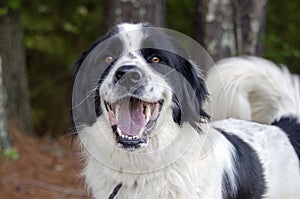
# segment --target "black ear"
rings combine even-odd
[[[180,108],[180,114],[181,118],[180,122],[200,122],[209,118],[208,114],[204,111],[202,106],[208,95],[204,80],[196,70],[197,66],[190,61],[185,59],[181,57],[177,57],[178,60],[177,71],[181,74],[178,80],[180,83],[178,88],[175,90],[173,99],[175,99],[176,103],[174,107],[174,111],[178,113],[179,111],[175,109]],[[178,123],[179,119],[177,113],[177,118],[175,118],[173,113],[173,119]]]
[[[100,105],[100,102],[98,88],[95,93],[88,95],[91,90],[90,86],[86,86],[91,83],[91,79],[89,75],[85,75],[79,74],[79,71],[90,71],[90,73],[94,73],[91,71],[98,71],[98,69],[90,69],[94,63],[91,61],[85,63],[89,56],[96,56],[97,52],[92,51],[97,48],[103,42],[117,33],[117,29],[113,29],[108,33],[101,37],[94,42],[84,51],[80,57],[75,63],[73,67],[73,91],[71,95],[70,119],[71,121],[71,131],[75,132],[78,130],[75,128],[82,124],[86,125],[90,125],[94,123],[97,115],[98,117],[102,112]],[[88,100],[94,96],[94,103],[86,102]],[[76,79],[79,75],[80,83],[75,83]]]
[[[94,42],[82,53],[80,57],[75,63],[73,66],[73,78],[74,80],[83,62],[90,52],[97,46],[104,41],[116,34],[117,34],[117,32],[116,28],[114,29],[113,29],[109,32],[103,36],[99,38]]]
[[[184,57],[188,57],[180,46],[176,46],[172,52],[167,50],[158,49],[152,48],[144,49],[141,51],[144,56],[155,54],[161,57],[163,61],[159,64],[152,64],[151,66],[154,70],[162,75],[169,84],[172,89],[173,95],[172,94],[173,110],[173,121],[180,125],[184,122],[197,122],[202,121],[209,118],[209,117],[205,112],[202,107],[203,103],[207,98],[208,93],[203,78],[197,72],[196,65],[189,60]]]
[[[81,66],[83,62],[90,52],[101,42],[102,38],[99,38],[99,39],[90,45],[88,49],[83,52],[79,58],[75,63],[73,66],[73,77],[72,81],[73,87],[72,91],[70,98],[70,116],[71,134],[76,134],[77,131],[75,121],[76,119],[74,115],[74,108],[73,97],[74,89],[79,89],[74,87],[75,80]]]

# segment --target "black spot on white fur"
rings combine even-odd
[[[298,156],[299,161],[300,159],[300,123],[299,123],[297,118],[293,116],[284,116],[286,117],[281,117],[280,119],[273,122],[272,125],[274,125],[280,127],[287,135]]]
[[[255,151],[245,142],[235,135],[226,132],[218,129],[231,143],[234,147],[235,151],[234,161],[235,175],[235,185],[229,180],[229,176],[225,171],[223,177],[223,199],[261,199],[266,191],[266,189],[263,171],[262,165]],[[236,190],[232,187],[236,185]]]

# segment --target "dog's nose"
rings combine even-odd
[[[124,65],[117,69],[114,76],[115,76],[115,80],[121,85],[127,87],[129,87],[133,86],[139,82],[142,78],[142,74],[140,70],[137,66],[133,65]]]

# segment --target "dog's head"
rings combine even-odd
[[[202,103],[206,98],[207,94],[204,82],[196,65],[190,61],[188,56],[178,42],[160,31],[145,24],[121,24],[91,45],[89,49],[84,53],[75,65],[75,80],[73,92],[73,102],[72,113],[76,128],[87,125],[92,125],[100,121],[99,129],[112,138],[117,146],[130,151],[140,148],[146,147],[151,140],[151,136],[158,136],[165,122],[171,122],[179,128],[186,122],[197,127],[196,123],[208,118],[207,114],[202,110]]]

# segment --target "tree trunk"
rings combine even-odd
[[[141,22],[146,22],[151,24],[155,26],[164,27],[166,22],[165,17],[165,0],[138,0],[140,1],[132,0],[113,0],[109,1],[103,1],[105,24],[104,22],[105,30],[107,30],[117,23],[126,22],[136,23]]]
[[[196,19],[198,21],[203,21],[202,23],[198,22],[198,24],[202,24],[203,29],[196,32],[196,38],[201,44],[201,40],[204,46],[215,61],[226,57],[240,55],[261,55],[263,52],[263,46],[261,42],[259,42],[259,34],[264,32],[265,22],[265,17],[267,0],[213,0],[215,1],[207,0],[198,0],[198,5],[202,5],[202,12],[204,16],[202,19],[199,15]],[[202,39],[198,36],[203,34]],[[198,11],[199,7],[197,7],[196,14]]]
[[[6,111],[5,107],[6,101],[6,93],[5,88],[3,84],[2,64],[1,58],[0,56],[0,151],[10,149],[12,148],[12,143],[10,135],[8,132],[7,125]]]
[[[203,0],[197,0],[196,3],[196,8],[194,22],[195,27],[194,30],[194,37],[197,42],[203,47],[206,48],[205,44],[204,44],[205,26],[205,18],[204,20],[205,12],[205,1]]]
[[[261,12],[261,15],[259,21],[260,25],[260,29],[259,29],[257,41],[256,50],[255,54],[258,56],[264,56],[264,45],[262,39],[262,38],[266,36],[266,28],[267,12],[267,0],[266,0],[263,8]]]
[[[28,87],[26,66],[25,65],[25,55],[23,43],[23,30],[21,25],[20,10],[18,9],[13,9],[6,7],[8,11],[6,14],[0,16],[0,54],[2,57],[3,65],[3,69],[4,85],[6,89],[7,93],[7,99],[9,103],[7,103],[8,114],[9,118],[13,120],[21,131],[27,135],[32,134],[32,128],[30,108]]]
[[[237,42],[242,42],[236,44],[241,47],[241,49],[238,49],[238,53],[241,54],[256,55],[256,51],[258,42],[259,32],[263,32],[263,29],[265,25],[264,16],[265,18],[267,0],[233,0],[234,4],[235,15],[236,25],[236,29],[241,29],[243,33],[240,33],[241,41],[237,40]],[[238,32],[236,32],[238,38],[239,37]],[[240,21],[240,23],[236,22]]]
[[[236,47],[235,34],[233,13],[234,13],[232,2],[227,0],[215,0],[213,1],[207,0],[206,3],[205,23],[204,44],[209,54],[212,56],[213,60],[218,60],[224,57],[235,55],[237,50]]]

